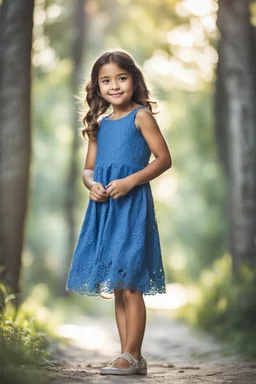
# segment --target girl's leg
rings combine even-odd
[[[121,345],[121,353],[125,352],[124,351],[125,344],[126,338],[126,328],[125,309],[125,305],[123,297],[123,290],[121,289],[116,288],[115,290],[114,288],[115,298],[115,313],[116,321],[120,339]]]
[[[146,310],[144,301],[142,293],[139,291],[123,290],[123,299],[125,307],[126,336],[125,343],[123,348],[123,352],[128,352],[139,361],[141,358],[141,348],[144,335],[146,320]],[[126,368],[131,364],[124,359],[118,359],[115,363],[116,367]]]

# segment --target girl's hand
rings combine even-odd
[[[109,197],[103,185],[99,182],[94,182],[94,183],[90,190],[89,197],[92,200],[96,202],[102,202],[108,200]]]
[[[122,196],[126,195],[133,187],[133,185],[130,180],[129,180],[125,178],[121,179],[117,179],[110,182],[106,187],[108,196],[110,196],[115,200]]]

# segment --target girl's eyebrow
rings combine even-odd
[[[120,72],[117,76],[117,77],[123,75],[127,75],[127,73],[125,72],[121,73]],[[105,78],[109,78],[111,76],[104,76],[100,78],[100,80]]]

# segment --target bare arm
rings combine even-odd
[[[86,187],[90,190],[92,186],[95,182],[94,181],[94,166],[96,158],[97,150],[97,141],[95,140],[90,140],[88,144],[87,155],[85,161],[84,169],[82,175],[83,182]]]
[[[151,114],[147,111],[141,108],[137,113],[135,121],[137,126],[140,130],[146,141],[151,151],[154,155],[155,159],[143,169],[131,175],[126,178],[131,182],[133,186],[136,186],[150,181],[157,177],[168,169],[172,166],[172,161],[170,153],[164,138],[155,120]]]
[[[83,182],[85,186],[89,189],[90,192],[89,197],[93,200],[99,202],[104,201],[108,199],[108,196],[103,185],[101,183],[94,181],[94,166],[96,158],[97,152],[97,141],[95,140],[90,140],[88,146],[87,154],[85,162],[84,169],[82,175]]]

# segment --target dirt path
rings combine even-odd
[[[56,357],[63,367],[63,371],[52,381],[56,384],[65,384],[86,383],[90,384],[107,383],[150,383],[177,384],[186,383],[190,384],[197,383],[224,383],[249,384],[256,383],[256,361],[249,361],[240,356],[227,354],[227,348],[216,343],[209,335],[193,331],[185,325],[174,320],[160,317],[148,320],[144,341],[143,355],[147,359],[149,368],[147,377],[131,376],[127,377],[109,376],[99,376],[99,369],[119,354],[119,347],[117,333],[113,319],[105,318],[84,318],[77,327],[66,327],[61,329],[73,335],[74,339],[69,346],[61,346]]]

